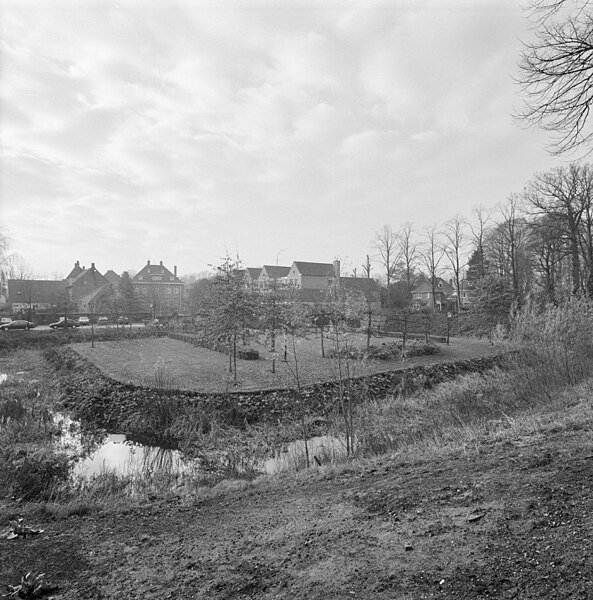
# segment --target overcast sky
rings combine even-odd
[[[238,252],[245,266],[291,264],[293,260],[328,262],[340,257],[347,267],[361,267],[375,234],[385,223],[395,228],[412,221],[418,231],[460,215],[469,218],[475,205],[491,207],[520,191],[533,174],[560,163],[545,153],[546,138],[540,131],[522,129],[511,117],[521,100],[512,79],[527,25],[518,0],[357,1],[302,0],[164,1],[0,1],[1,172],[0,230],[9,236],[12,251],[20,254],[38,276],[66,276],[76,259],[88,267],[94,261],[100,271],[140,270],[147,260],[178,266],[179,273],[199,272]]]

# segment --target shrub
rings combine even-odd
[[[57,450],[50,445],[36,446],[25,449],[14,446],[4,447],[0,455],[0,488],[7,491],[7,495],[13,495],[26,500],[46,500],[50,498],[56,489],[65,483],[69,479],[72,457],[65,452]]]
[[[403,342],[393,342],[389,343],[385,343],[380,346],[371,345],[368,349],[364,348],[360,348],[346,347],[342,348],[336,353],[334,349],[330,349],[326,355],[330,358],[334,358],[338,356],[357,360],[367,359],[384,360],[390,360],[396,358],[401,358],[402,354]],[[428,355],[438,353],[438,348],[434,345],[416,341],[408,341],[406,344],[405,356],[408,357]]]

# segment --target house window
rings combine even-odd
[[[160,276],[153,276],[152,280],[155,281],[161,281],[162,279],[162,277]]]
[[[143,280],[143,276],[138,276],[138,280]]]

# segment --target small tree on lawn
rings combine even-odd
[[[344,422],[344,429],[347,455],[354,451],[354,430],[352,392],[350,381],[353,375],[347,332],[350,327],[358,324],[367,311],[366,302],[360,295],[351,290],[341,289],[339,285],[334,285],[328,290],[326,298],[326,314],[330,323],[330,332],[333,345],[333,354],[337,367],[338,399]]]
[[[310,435],[309,426],[310,407],[304,404],[303,389],[303,383],[301,377],[299,357],[299,343],[306,338],[310,320],[310,316],[302,304],[296,301],[296,290],[286,290],[287,301],[282,304],[280,315],[285,341],[285,358],[288,370],[294,381],[299,405],[298,413],[301,419],[301,429],[305,447],[306,467],[310,467],[310,460],[308,440]]]
[[[216,349],[223,349],[229,353],[229,373],[233,373],[235,385],[237,382],[237,345],[240,340],[245,340],[245,334],[255,315],[255,305],[252,292],[245,285],[239,257],[234,260],[227,256],[224,261],[216,270],[216,276],[205,295],[201,310],[205,334]]]

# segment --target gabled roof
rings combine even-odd
[[[452,293],[454,288],[447,282],[443,279],[439,277],[436,282],[435,292],[440,292],[448,296]],[[430,282],[425,280],[421,280],[411,291],[412,294],[419,293],[432,293],[432,286]]]
[[[113,288],[110,283],[106,283],[106,284],[94,290],[88,294],[82,297],[78,300],[84,305],[90,305],[91,302],[96,302],[101,297],[105,295],[111,291],[113,294]]]
[[[329,263],[316,263],[310,262],[294,261],[293,264],[301,275],[322,277],[325,276],[332,276],[334,273],[334,265]]]
[[[66,278],[67,279],[72,279],[78,276],[83,270],[80,266],[80,264],[78,260],[75,263],[73,268]]]
[[[91,263],[91,267],[88,269],[83,268],[79,274],[73,278],[70,279],[73,285],[80,281],[87,280],[91,280],[94,286],[96,287],[104,285],[107,282],[102,274],[95,268],[95,263]]]
[[[110,268],[104,275],[105,279],[115,287],[117,287],[118,286],[121,279],[121,276],[116,273],[112,270]]]
[[[271,278],[279,279],[278,278],[286,277],[290,271],[291,267],[289,266],[268,265],[264,265],[262,269],[261,268],[262,273]]]
[[[149,260],[147,263],[131,280],[135,283],[149,283],[153,281],[156,283],[183,284],[183,282],[166,267],[164,266],[162,261],[158,264],[151,264]],[[163,279],[156,279],[160,277]]]
[[[56,302],[65,291],[66,287],[63,281],[49,280],[38,280],[8,279],[8,301],[12,303],[39,303],[50,304]]]
[[[246,273],[250,279],[254,280],[258,279],[261,273],[262,269],[261,267],[255,268],[248,268],[250,267],[246,268]]]

